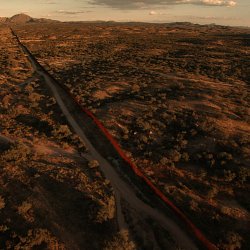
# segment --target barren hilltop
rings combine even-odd
[[[0,23],[7,23],[20,24],[33,23],[50,22],[59,22],[59,21],[43,18],[34,18],[29,16],[29,15],[22,13],[18,14],[17,14],[9,18],[5,17],[0,17]]]
[[[34,21],[35,20],[31,17],[25,14],[17,14],[13,16],[7,20],[8,22],[15,23],[26,23]]]

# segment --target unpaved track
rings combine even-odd
[[[136,211],[136,216],[147,223],[145,219],[149,217],[159,225],[167,230],[179,247],[186,249],[198,249],[197,245],[194,242],[178,224],[166,216],[165,214],[150,206],[143,201],[137,196],[133,186],[132,186],[122,178],[120,176],[113,166],[101,155],[100,150],[96,150],[97,145],[90,142],[92,130],[88,130],[86,135],[86,124],[88,123],[87,116],[84,117],[83,112],[79,106],[61,85],[56,82],[39,64],[25,46],[23,46],[19,41],[17,36],[16,38],[21,48],[28,57],[33,67],[34,71],[43,78],[53,94],[58,104],[71,126],[84,142],[92,157],[100,163],[100,168],[107,179],[110,180],[111,184],[114,189],[117,204],[117,219],[121,228],[125,228],[127,227],[123,217],[122,207],[119,201],[122,199],[126,201],[132,209]],[[152,228],[149,224],[147,228]],[[147,239],[154,241],[153,236],[152,239]],[[100,144],[102,139],[100,138]],[[157,246],[157,243],[153,244]]]

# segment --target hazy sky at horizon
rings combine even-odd
[[[226,25],[235,25],[250,26],[250,0],[125,0],[39,0],[0,0],[0,16],[11,16],[18,13],[25,13],[33,17],[42,17],[60,20],[62,21],[95,20],[133,21],[160,22],[164,22],[187,21],[197,23],[214,23]]]

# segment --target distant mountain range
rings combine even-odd
[[[49,19],[41,18],[33,18],[25,14],[18,14],[9,18],[5,17],[0,17],[0,23],[13,24],[18,24],[35,23],[41,23],[56,22],[60,22],[58,21]]]
[[[21,13],[22,14],[17,14],[9,18],[7,17],[0,17],[0,24],[20,24],[39,23],[60,23],[60,21],[56,20],[49,19],[43,18],[35,18],[31,17],[28,15]],[[201,25],[188,22],[174,22],[172,23],[160,23],[162,24],[174,27],[193,28],[199,26],[213,27],[214,26],[226,27],[228,26],[224,26],[215,24],[205,24]],[[111,24],[116,23],[116,21],[107,21],[98,20],[94,21],[78,21],[73,23],[104,23]],[[132,25],[139,24],[146,24],[148,23],[140,22],[117,22],[119,23],[124,23]],[[250,29],[250,27],[244,26],[238,26],[238,28],[241,28]]]

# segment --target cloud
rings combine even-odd
[[[67,15],[75,15],[84,13],[88,13],[92,11],[71,11],[63,10],[59,10],[55,12],[57,13]]]
[[[236,3],[237,0],[90,0],[90,3],[96,5],[102,5],[107,6],[118,9],[147,9],[153,6],[161,6],[183,4],[206,5],[204,6],[224,6],[233,7],[237,4]]]
[[[201,4],[207,5],[218,6],[223,6],[232,7],[236,5],[236,1],[232,0],[201,0],[200,3]]]
[[[216,20],[214,21],[223,20],[227,20],[225,21],[229,20],[230,21],[235,20],[239,21],[237,20],[243,20],[243,19],[235,17],[228,17],[212,16],[193,16],[187,15],[185,16],[181,16],[183,18],[184,17],[189,19],[193,19],[197,20],[195,19],[206,20]],[[181,17],[179,16],[174,16],[178,18],[179,17]]]
[[[155,11],[151,11],[150,10],[149,15],[157,15],[157,12]]]
[[[44,0],[40,3],[45,4],[56,4],[59,3],[53,0]]]

